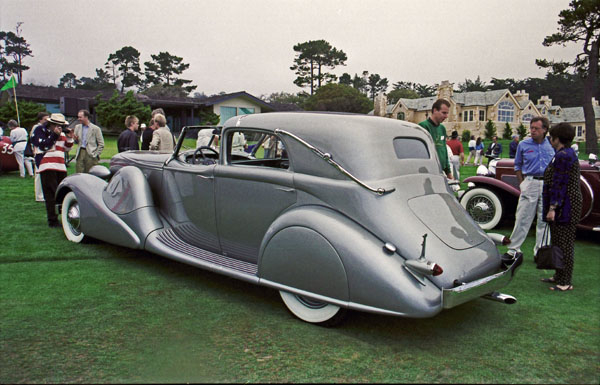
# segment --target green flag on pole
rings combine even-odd
[[[16,82],[14,76],[15,75],[12,75],[10,80],[0,89],[0,91],[8,90],[9,88],[13,88],[13,90],[16,86]]]

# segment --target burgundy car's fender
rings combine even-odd
[[[520,190],[500,180],[496,179],[492,177],[482,176],[472,176],[474,177],[469,177],[464,180],[463,183],[474,183],[478,187],[482,187],[489,186],[507,193],[517,198],[520,196]]]

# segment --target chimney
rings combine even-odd
[[[387,98],[384,93],[380,93],[375,97],[374,106],[374,116],[386,116],[387,108]]]
[[[519,102],[525,101],[529,100],[529,94],[524,91],[526,90],[518,90],[514,95],[515,99]]]
[[[438,96],[437,94],[438,99],[442,98],[448,100],[449,102],[453,94],[453,83],[451,83],[447,80],[445,80],[441,82],[441,83],[438,87]]]

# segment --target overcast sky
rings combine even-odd
[[[546,71],[535,66],[535,58],[572,60],[580,50],[579,46],[543,47],[544,37],[557,31],[558,12],[568,7],[569,0],[377,0],[120,0],[0,0],[0,31],[15,31],[16,22],[22,21],[22,35],[30,45],[34,56],[24,60],[31,69],[24,73],[24,82],[42,85],[57,85],[62,75],[71,71],[78,77],[95,77],[95,68],[102,68],[109,55],[125,46],[132,46],[141,53],[141,63],[151,60],[150,55],[166,51],[181,58],[191,66],[180,77],[192,80],[198,91],[207,93],[246,91],[256,96],[282,91],[295,93],[302,90],[292,83],[296,75],[288,68],[293,64],[295,44],[322,38],[348,55],[346,66],[338,66],[333,72],[339,76],[345,72],[360,74],[364,70],[386,77],[391,85],[398,81],[411,81],[430,85],[446,80],[456,84],[479,76],[487,83],[493,78],[510,78],[543,77]]]

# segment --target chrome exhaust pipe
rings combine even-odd
[[[497,292],[493,292],[480,297],[482,298],[496,301],[501,302],[507,304],[513,304],[517,302],[517,299],[513,296]]]

